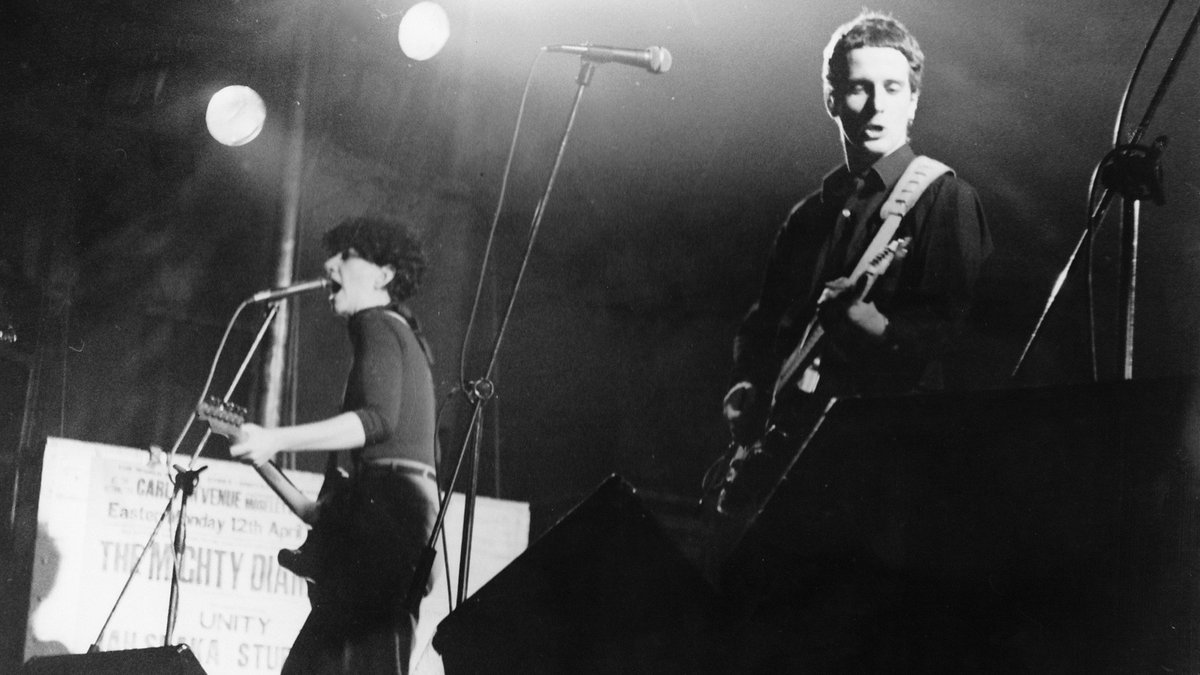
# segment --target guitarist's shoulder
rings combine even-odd
[[[911,170],[931,175],[925,195],[943,193],[956,194],[960,192],[974,194],[975,189],[969,180],[964,178],[954,166],[928,155],[919,155],[913,159],[909,167],[906,167],[906,172]]]
[[[942,204],[956,208],[975,208],[980,202],[979,192],[970,182],[952,171],[948,171],[933,179],[917,201],[916,205],[923,205]]]
[[[818,189],[810,193],[791,207],[781,226],[782,233],[789,237],[822,237],[832,229],[832,223],[826,218],[822,218],[823,212],[827,207],[822,197],[822,191]]]
[[[414,320],[408,312],[398,311],[394,306],[381,306],[371,308],[361,313],[361,322],[363,326],[368,326],[372,328],[380,328],[392,331],[398,331],[402,329],[414,330]]]
[[[387,335],[393,336],[395,343],[399,345],[401,350],[407,350],[414,347],[425,355],[426,360],[432,363],[432,356],[425,338],[422,334],[415,318],[403,304],[396,306],[380,307],[368,312],[369,330],[380,336]]]

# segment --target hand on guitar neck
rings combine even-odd
[[[240,428],[236,437],[231,438],[230,453],[234,459],[257,467],[272,461],[277,454],[286,449],[277,444],[278,436],[262,426],[251,423],[245,423]]]
[[[267,433],[264,427],[245,421],[249,411],[244,407],[221,399],[215,396],[209,396],[205,401],[197,406],[197,416],[208,423],[213,432],[225,437],[230,441],[230,454],[235,460],[250,464],[258,468],[270,462],[276,454],[284,449],[276,447],[270,442],[274,437]]]
[[[855,329],[863,335],[874,338],[882,338],[888,323],[887,318],[879,312],[874,303],[865,301],[865,297],[873,283],[874,276],[865,274],[854,284],[846,276],[827,283],[828,299],[821,304],[819,313],[821,322],[827,333],[834,334],[840,330]]]
[[[886,271],[892,262],[902,260],[908,253],[909,237],[895,241],[870,264],[857,278],[841,277],[827,283],[818,303],[818,315],[824,331],[833,335],[850,330],[869,338],[882,339],[888,325],[888,318],[880,312],[874,303],[867,300],[876,280]]]
[[[331,506],[347,493],[348,476],[332,461],[328,465],[318,500],[311,499],[297,488],[270,458],[256,462],[257,454],[245,453],[237,458],[252,465],[268,485],[295,514],[312,528],[304,544],[296,549],[280,551],[278,559],[281,566],[310,582],[310,598],[336,596],[320,590],[330,570],[329,557],[339,549],[338,538],[329,534],[343,528],[346,507]],[[231,443],[252,444],[262,441],[253,435],[266,429],[245,422],[248,411],[243,407],[215,397],[210,397],[197,406],[197,416],[208,423],[213,431],[230,439]]]
[[[246,408],[215,397],[210,397],[197,406],[197,417],[208,423],[213,432],[228,438],[232,444],[245,443],[258,430],[263,428],[245,421],[248,412]],[[302,493],[270,459],[275,453],[271,452],[264,460],[256,460],[254,456],[246,455],[235,458],[246,463],[252,464],[257,472],[297,516],[310,525],[315,523],[319,504]]]

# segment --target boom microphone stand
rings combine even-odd
[[[1118,119],[1116,147],[1107,154],[1096,170],[1105,189],[1098,200],[1089,200],[1089,219],[1065,265],[1058,275],[1042,312],[1011,374],[1012,379],[1017,377],[1084,243],[1090,240],[1104,219],[1113,198],[1120,192],[1123,200],[1123,219],[1121,273],[1122,304],[1121,319],[1124,342],[1122,373],[1123,379],[1132,379],[1138,235],[1140,215],[1140,201],[1150,198],[1160,205],[1164,203],[1160,159],[1168,139],[1162,135],[1150,146],[1138,145],[1163,99],[1200,24],[1200,8],[1193,17],[1139,124],[1132,132],[1127,143],[1119,144],[1119,136],[1125,102],[1157,34],[1164,24],[1174,2],[1170,0],[1162,13],[1129,83]]]
[[[163,523],[169,519],[176,498],[180,499],[179,517],[173,542],[174,563],[170,588],[166,628],[163,646],[171,646],[177,617],[180,586],[179,572],[186,546],[186,509],[188,497],[193,493],[199,481],[199,474],[208,467],[192,468],[213,433],[210,427],[204,433],[192,454],[186,470],[178,465],[172,465],[177,474],[173,480],[174,489],[150,535],[134,563],[111,609],[94,642],[89,646],[88,653],[99,652],[102,639],[142,562]],[[224,396],[225,401],[232,395],[242,378],[279,309],[278,300],[271,303],[255,338]],[[170,451],[173,457],[196,420],[197,414],[194,408]],[[251,298],[239,305],[230,322],[230,328],[242,310],[255,299]],[[208,388],[207,384],[199,400],[204,401]]]
[[[467,595],[471,547],[473,536],[474,512],[478,489],[479,467],[482,446],[483,408],[495,394],[495,386],[492,379],[507,326],[511,318],[522,279],[526,271],[552,189],[559,171],[569,137],[575,122],[584,90],[590,83],[595,71],[595,63],[583,59],[576,80],[578,86],[543,195],[536,205],[524,254],[513,289],[490,351],[489,361],[483,377],[467,383],[463,390],[472,407],[470,423],[453,473],[445,490],[432,531],[421,557],[406,598],[406,606],[411,610],[419,606],[436,554],[436,543],[444,524],[454,487],[458,482],[469,448],[471,456],[471,472],[465,495],[464,516],[456,601],[460,603]]]
[[[175,493],[180,495],[180,506],[173,547],[176,563],[173,567],[168,608],[167,626],[164,635],[164,646],[170,646],[172,642],[177,618],[180,583],[180,567],[186,547],[186,517],[188,500],[198,484],[200,473],[208,468],[205,466],[195,470],[185,470],[178,465],[173,465],[176,470]]]

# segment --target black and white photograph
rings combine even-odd
[[[752,0],[13,0],[0,7],[0,634],[0,671],[33,675],[142,672],[199,675],[699,673],[1200,673],[1200,64],[1200,1]]]

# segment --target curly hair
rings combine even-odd
[[[418,233],[407,223],[376,216],[359,216],[346,219],[323,234],[322,242],[330,255],[344,253],[352,249],[362,258],[380,266],[391,266],[396,272],[387,288],[390,297],[395,301],[405,301],[418,290],[427,264],[427,260]]]
[[[847,55],[852,50],[864,47],[879,47],[896,49],[904,55],[908,61],[910,87],[915,94],[920,92],[925,57],[916,39],[903,24],[885,13],[864,10],[859,16],[836,29],[824,51],[823,77],[824,93],[827,99],[845,85],[848,77]]]

